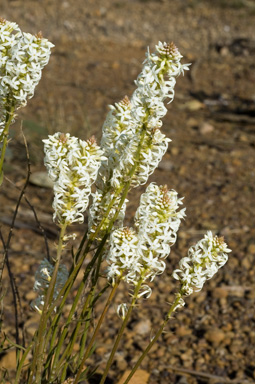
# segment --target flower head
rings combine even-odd
[[[44,38],[41,33],[34,35],[22,32],[16,23],[13,23],[3,19],[0,19],[0,103],[0,109],[1,115],[0,122],[0,126],[5,125],[6,114],[11,106],[15,107],[15,110],[26,105],[28,99],[33,96],[35,88],[41,77],[42,70],[49,60],[51,49],[54,45]]]
[[[94,137],[86,141],[81,140],[75,137],[71,137],[70,134],[57,133],[44,140],[45,162],[50,178],[54,181],[54,200],[53,204],[54,212],[54,218],[61,224],[70,224],[76,222],[83,222],[84,218],[83,213],[86,209],[88,205],[91,192],[91,186],[97,178],[98,170],[103,159],[103,151],[97,145]]]
[[[136,281],[138,275],[140,274],[142,266],[139,259],[137,247],[138,239],[135,231],[131,228],[123,227],[125,228],[118,229],[112,232],[110,239],[110,245],[108,253],[106,258],[109,265],[107,269],[107,274],[108,278],[114,283],[119,276],[128,282],[132,282]]]
[[[164,259],[170,254],[171,246],[175,243],[177,236],[177,232],[179,228],[181,221],[185,216],[185,209],[179,210],[180,205],[182,205],[182,198],[178,198],[177,192],[173,190],[168,190],[166,185],[164,186],[158,186],[152,182],[147,188],[145,193],[141,195],[140,204],[135,216],[135,224],[138,232],[139,244],[139,252],[142,262],[143,267],[146,271],[146,278],[153,280],[155,276],[165,271],[165,264]]]
[[[148,51],[147,56],[142,71],[135,82],[137,88],[134,92],[130,101],[128,121],[128,128],[124,129],[115,145],[117,149],[119,140],[125,141],[125,146],[122,151],[117,151],[118,160],[111,177],[111,186],[118,187],[127,178],[136,161],[137,165],[136,171],[132,176],[132,186],[135,187],[146,183],[150,174],[152,174],[165,153],[171,140],[164,135],[160,130],[162,123],[161,119],[166,115],[167,111],[164,103],[167,98],[171,103],[174,97],[174,88],[176,81],[176,77],[189,68],[187,65],[182,65],[180,61],[182,57],[176,47],[172,44],[160,43],[156,47],[156,51],[153,55]],[[137,157],[137,148],[141,146],[139,157]],[[143,134],[143,140],[140,139]]]
[[[232,251],[227,246],[223,237],[213,236],[212,232],[208,231],[206,235],[195,245],[190,248],[188,252],[188,256],[181,259],[179,263],[179,269],[176,269],[173,273],[173,277],[181,282],[182,286],[181,290],[184,294],[189,295],[195,291],[196,292],[201,290],[206,280],[210,279],[228,260],[228,253]]]
[[[108,279],[115,281],[118,276],[129,283],[135,284],[142,278],[144,282],[149,279],[152,281],[156,276],[164,272],[165,268],[165,263],[164,259],[169,255],[171,246],[176,242],[176,234],[180,224],[181,220],[185,215],[185,209],[177,210],[182,203],[182,199],[178,199],[176,191],[168,191],[166,186],[161,186],[151,183],[147,188],[145,193],[141,197],[140,204],[135,216],[135,229],[126,227],[114,230],[110,237],[110,246],[106,258],[109,265],[107,271]],[[141,296],[149,297],[151,290],[147,285],[142,285],[140,295]]]

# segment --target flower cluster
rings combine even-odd
[[[173,190],[168,190],[166,186],[160,186],[160,187],[153,183],[151,183],[147,188],[145,193],[141,195],[140,204],[135,216],[135,225],[138,229],[139,243],[140,250],[143,260],[143,266],[146,271],[146,277],[152,280],[154,279],[155,275],[162,273],[165,269],[165,264],[164,259],[169,255],[171,246],[176,242],[177,234],[181,221],[185,216],[185,209],[178,210],[182,202],[183,198],[178,198],[177,192]]]
[[[110,242],[110,248],[109,252],[107,256],[107,260],[109,264],[107,271],[107,275],[114,285],[117,278],[122,276],[125,272],[125,281],[132,282],[138,279],[136,275],[141,273],[142,264],[140,264],[138,253],[138,238],[136,232],[131,228],[124,227],[116,230],[112,232]]]
[[[0,18],[0,112],[1,116],[0,121],[0,127],[5,125],[6,115],[12,106],[16,109],[22,106],[26,105],[27,100],[33,96],[34,90],[40,79],[43,67],[48,64],[51,48],[55,46],[46,39],[39,33],[35,36],[28,33],[23,33],[16,23],[10,22]]]
[[[110,107],[110,112],[108,113],[102,129],[102,135],[101,146],[104,151],[105,156],[107,157],[107,161],[104,161],[101,166],[99,172],[100,176],[97,181],[97,187],[102,190],[105,184],[105,183],[111,179],[112,174],[113,170],[116,166],[118,164],[118,160],[129,140],[129,135],[128,133],[131,128],[132,121],[131,120],[131,103],[127,95],[121,101]]]
[[[162,124],[162,119],[166,114],[167,110],[163,102],[167,99],[171,102],[174,96],[174,88],[176,81],[176,77],[189,68],[187,64],[182,65],[180,61],[182,57],[173,43],[169,44],[160,42],[156,47],[156,53],[150,54],[149,50],[142,70],[135,83],[137,87],[131,99],[131,111],[130,109],[131,118],[127,133],[125,129],[122,134],[127,135],[129,140],[128,144],[119,157],[118,165],[114,170],[111,180],[111,184],[116,187],[124,180],[130,176],[130,172],[136,161],[138,167],[132,176],[132,186],[138,186],[146,183],[148,178],[153,172],[162,158],[167,149],[170,139],[166,138],[160,131]],[[140,153],[137,153],[137,148],[141,145]]]
[[[178,210],[182,203],[182,199],[178,199],[176,191],[167,191],[166,186],[157,186],[152,182],[141,197],[140,205],[136,213],[135,220],[135,229],[123,228],[113,231],[110,238],[110,248],[107,256],[107,260],[109,265],[107,270],[108,278],[114,282],[119,277],[123,278],[126,282],[136,284],[142,277],[143,281],[148,279],[153,280],[155,276],[162,273],[165,269],[165,263],[164,259],[169,255],[171,246],[175,243],[181,220],[185,215],[185,209]],[[149,296],[150,292],[149,287],[143,285],[140,295],[145,295]]]
[[[101,145],[109,161],[102,164],[96,184],[98,188],[97,194],[93,196],[93,205],[90,211],[90,228],[94,227],[103,216],[96,205],[98,200],[108,202],[116,198],[115,191],[121,190],[127,182],[134,187],[147,183],[148,178],[153,172],[164,155],[171,140],[160,131],[162,120],[167,111],[164,102],[167,98],[171,102],[174,96],[174,88],[176,81],[176,77],[188,69],[188,64],[183,65],[180,61],[182,57],[173,43],[169,44],[159,42],[156,48],[156,53],[152,54],[148,51],[142,71],[135,83],[137,87],[130,101],[127,96],[120,102],[111,107],[103,127],[103,133]]]
[[[173,273],[173,277],[181,282],[182,286],[181,290],[183,294],[188,295],[201,290],[206,280],[210,279],[227,261],[228,257],[227,253],[231,252],[227,245],[222,237],[213,236],[212,232],[208,231],[204,238],[195,245],[190,248],[188,252],[188,256],[181,259],[179,263],[179,269],[176,269]]]
[[[51,279],[53,273],[54,267],[46,258],[40,264],[35,274],[35,278],[34,289],[39,295],[36,299],[32,301],[31,306],[34,310],[36,310],[41,314],[45,299],[45,298]],[[68,277],[68,273],[67,269],[64,265],[60,265],[58,270],[53,296],[54,301],[63,287]]]
[[[86,141],[81,140],[75,137],[71,137],[70,134],[57,133],[44,140],[45,164],[47,168],[49,176],[54,182],[54,200],[53,204],[54,212],[54,221],[56,218],[59,224],[70,224],[76,222],[82,223],[84,219],[83,213],[86,209],[88,205],[91,192],[91,186],[97,178],[98,170],[103,159],[103,152],[97,145],[94,137]]]

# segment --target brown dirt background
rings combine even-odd
[[[172,139],[167,154],[150,180],[177,190],[180,196],[185,196],[187,218],[182,224],[177,242],[169,256],[166,273],[155,280],[152,298],[140,305],[134,313],[109,376],[109,383],[117,383],[122,374],[132,366],[160,322],[174,294],[176,285],[171,276],[172,271],[190,246],[210,230],[224,237],[232,250],[228,263],[199,293],[187,298],[185,307],[175,315],[162,338],[141,366],[150,376],[148,383],[176,383],[180,384],[219,383],[253,383],[255,379],[255,318],[254,313],[255,291],[255,229],[254,225],[255,205],[254,167],[255,163],[255,30],[255,2],[247,0],[153,0],[85,0],[43,0],[33,1],[1,0],[0,16],[18,23],[22,30],[32,33],[42,32],[56,46],[33,98],[22,111],[12,129],[12,140],[9,145],[5,165],[5,174],[15,185],[5,180],[0,192],[1,228],[5,240],[19,193],[16,187],[22,187],[26,176],[26,155],[20,130],[21,120],[29,146],[33,173],[44,171],[42,138],[57,131],[69,132],[85,140],[93,134],[100,140],[101,128],[108,109],[107,105],[118,101],[125,95],[131,95],[135,87],[133,81],[139,74],[147,45],[152,49],[158,41],[174,41],[184,57],[182,61],[192,63],[190,72],[177,80],[175,99],[164,122],[163,131]],[[22,299],[23,317],[29,339],[39,318],[30,310],[29,303],[34,296],[32,290],[35,270],[45,254],[45,245],[28,205],[23,201],[17,218],[9,254],[11,266]],[[57,236],[57,229],[51,219],[52,190],[30,183],[26,194],[36,211],[49,239],[50,247],[54,246]],[[120,324],[113,305],[111,309],[96,352],[95,360],[102,371],[115,334]],[[5,271],[3,285],[6,292],[4,303],[4,329],[13,335],[14,313],[8,277]],[[131,225],[142,187],[131,192],[126,224]],[[11,370],[14,358],[10,351],[2,359],[2,364]],[[127,288],[122,287],[115,303],[128,299]],[[74,227],[81,234],[85,227]],[[138,383],[143,384],[145,379],[138,378]]]

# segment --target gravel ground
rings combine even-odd
[[[255,290],[255,234],[254,217],[255,195],[254,191],[255,141],[255,74],[254,67],[255,45],[255,2],[246,0],[154,0],[111,1],[107,0],[68,1],[50,0],[33,1],[1,0],[0,15],[19,24],[24,31],[35,33],[41,30],[44,36],[55,44],[55,49],[34,97],[20,115],[12,130],[12,140],[9,144],[4,173],[15,185],[6,180],[0,190],[1,229],[5,240],[7,235],[18,194],[17,188],[23,185],[26,174],[24,166],[26,158],[20,130],[21,120],[29,146],[33,172],[37,181],[39,172],[44,171],[41,138],[57,131],[69,132],[84,139],[94,134],[99,141],[101,129],[109,104],[119,101],[125,95],[131,95],[135,87],[133,81],[140,71],[147,45],[152,49],[158,41],[174,41],[184,57],[182,61],[192,63],[190,73],[178,79],[175,98],[164,121],[163,131],[173,140],[159,167],[150,180],[177,190],[185,199],[187,217],[180,230],[178,240],[168,260],[166,273],[155,280],[152,296],[135,310],[109,376],[109,383],[118,383],[121,377],[134,363],[163,317],[174,295],[176,284],[171,277],[172,271],[190,246],[202,237],[208,229],[223,237],[232,250],[228,264],[204,287],[203,291],[188,298],[185,307],[174,316],[161,339],[144,362],[137,378],[137,384],[253,383],[255,379],[255,319],[254,312]],[[31,337],[38,322],[38,316],[31,311],[29,305],[34,296],[33,287],[34,273],[40,261],[45,255],[45,242],[24,200],[17,219],[10,248],[10,262],[20,295],[27,338]],[[52,192],[49,188],[30,183],[26,194],[36,210],[48,237],[50,246],[54,246],[57,236],[57,229],[51,219]],[[116,298],[116,303],[110,308],[106,323],[101,332],[94,359],[99,366],[99,373],[103,370],[109,350],[120,323],[116,313],[116,304],[128,298],[127,289],[123,285]],[[4,301],[4,330],[13,334],[14,316],[8,277],[5,270],[3,284],[6,294]],[[144,188],[131,191],[126,223],[131,226],[139,197]],[[0,364],[12,371],[14,356],[11,350],[3,357]],[[100,302],[95,314],[95,319],[103,306]],[[75,227],[80,236],[85,228]]]

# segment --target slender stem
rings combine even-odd
[[[71,321],[77,306],[80,297],[82,293],[86,283],[87,279],[91,272],[92,268],[93,268],[96,261],[102,252],[107,236],[105,236],[102,240],[98,249],[92,259],[87,266],[83,276],[83,279],[79,286],[78,291],[76,295],[72,306],[67,319],[65,325],[64,331],[62,332],[61,337],[58,343],[56,355],[54,358],[53,373],[52,371],[51,377],[56,374],[54,373],[58,357],[60,353],[60,349],[63,344],[66,335],[68,330],[68,327]],[[58,311],[58,315],[62,309],[66,299],[67,295],[69,292],[72,285],[71,282],[69,286],[68,286],[64,296],[62,300],[61,305]],[[53,321],[53,325],[56,326],[57,319],[57,315]],[[82,261],[82,257],[77,264],[78,266]],[[86,306],[88,302],[88,297],[85,304],[85,306]],[[75,268],[73,272],[74,272],[76,268]]]
[[[89,326],[90,325],[89,321],[87,321],[90,317],[93,309],[96,302],[102,295],[110,286],[108,282],[105,286],[97,295],[93,300],[91,304],[89,312],[87,314],[85,321],[86,325],[85,326],[85,330],[83,333],[80,344],[80,349],[77,367],[79,366],[82,359],[83,354],[85,349],[85,345],[86,343]]]
[[[5,134],[3,137],[3,142],[1,151],[0,166],[0,185],[2,184],[3,178],[3,171],[2,171],[4,159],[7,146],[8,138],[8,134]]]
[[[12,291],[14,308],[15,324],[15,334],[16,344],[19,344],[19,325],[18,318],[19,320],[18,308],[17,295],[18,297],[17,285],[16,287],[15,279],[11,270],[10,262],[8,256],[6,259],[6,264],[10,280],[11,289]],[[16,351],[17,353],[17,348]]]
[[[74,264],[76,264],[78,260],[83,247],[87,238],[88,230],[84,233],[84,234],[79,246],[79,247],[75,255],[74,256]]]
[[[99,384],[104,384],[105,381],[111,366],[120,341],[123,334],[126,326],[129,320],[130,316],[138,298],[139,291],[144,280],[144,277],[142,276],[136,285],[131,304],[121,326],[114,344],[109,358],[103,375]]]
[[[18,367],[15,379],[15,383],[13,384],[19,384],[22,368],[26,358],[32,347],[34,342],[34,340],[32,340],[29,345],[26,349],[21,358],[19,362],[18,363]]]
[[[60,383],[64,383],[64,382],[66,378],[67,372],[68,364],[67,362],[64,366],[63,371],[62,369],[62,374],[60,379]]]
[[[154,337],[147,346],[140,357],[130,373],[127,378],[123,384],[127,384],[131,379],[142,362],[149,352],[153,346],[157,341],[161,335],[166,325],[170,319],[172,314],[176,309],[178,307],[179,303],[182,298],[182,294],[179,292],[176,297],[175,301],[174,302],[170,308],[165,318],[157,332]]]
[[[29,378],[28,384],[32,384],[33,377],[35,374],[35,384],[41,384],[41,374],[43,363],[43,353],[45,344],[44,339],[48,317],[47,314],[49,306],[52,302],[54,291],[54,289],[57,277],[58,269],[60,264],[61,254],[63,246],[63,239],[67,224],[62,225],[59,237],[59,240],[55,265],[47,293],[46,295],[38,330],[38,335],[35,347],[34,355]]]
[[[25,182],[20,192],[11,223],[7,241],[5,243],[2,237],[2,235],[0,232],[0,237],[2,241],[4,249],[3,258],[0,269],[0,283],[2,279],[2,274],[5,264],[6,263],[11,285],[13,295],[15,316],[16,341],[17,344],[19,344],[19,323],[23,316],[22,307],[21,305],[19,291],[12,272],[11,267],[9,260],[9,253],[10,243],[13,235],[13,231],[15,224],[16,219],[20,206],[22,199],[25,194],[26,189],[28,185],[31,172],[30,171],[30,161],[28,149],[26,140],[21,127],[21,132],[23,136],[25,148],[26,148],[27,162],[27,173],[26,177]],[[22,344],[24,347],[25,343],[24,328],[22,328]],[[10,115],[8,113],[6,119],[9,115],[9,120],[11,121]],[[18,309],[18,303],[19,305],[19,312]],[[5,126],[8,128],[8,125]]]
[[[109,287],[109,282],[96,296],[89,304],[89,308],[87,308],[84,312],[84,308],[79,318],[70,338],[71,342],[65,350],[62,355],[59,361],[58,366],[58,371],[62,368],[61,381],[64,377],[68,367],[70,358],[73,351],[73,348],[78,336],[81,326],[81,325],[85,323],[85,328],[82,332],[82,336],[80,344],[80,348],[78,360],[78,363],[75,364],[75,368],[72,368],[73,372],[77,371],[79,365],[82,359],[84,353],[86,340],[89,327],[89,323],[88,319],[91,315],[92,309],[96,302]],[[62,367],[63,361],[65,361],[64,369]],[[86,302],[84,307],[87,307]]]
[[[92,300],[92,301],[84,319],[80,318],[79,327],[77,327],[77,330],[79,330],[82,324],[82,320],[85,325],[80,342],[80,345],[79,354],[77,357],[76,361],[76,365],[74,371],[77,371],[78,367],[79,367],[83,357],[84,353],[89,330],[92,316],[93,310],[93,304],[94,300]]]
[[[59,341],[58,341],[53,363],[51,371],[50,379],[50,383],[55,378],[56,374],[59,356],[61,351],[61,347],[62,347],[67,335],[68,331],[69,324],[71,323],[73,316],[79,300],[79,298],[82,292],[84,287],[84,283],[82,282],[79,287],[77,294],[75,297],[74,302],[70,311],[63,330],[60,337]],[[88,295],[88,296],[85,303],[85,307],[86,307],[89,300],[90,295]]]
[[[59,361],[58,365],[61,366],[64,360],[65,362],[66,360],[66,365],[68,366],[69,359],[73,351],[73,348],[78,336],[82,323],[84,323],[84,319],[80,318],[82,317],[80,316],[70,338],[71,342],[72,343],[69,343],[67,347],[63,353],[60,360]],[[91,314],[91,309],[87,309],[87,315],[85,319],[85,324],[88,316]],[[85,331],[83,329],[83,333],[82,338],[83,336]],[[85,304],[87,307],[86,303]],[[86,330],[86,325],[85,328]]]
[[[51,328],[56,325],[59,319],[58,315],[62,310],[66,300],[67,296],[69,293],[72,286],[72,283],[77,275],[88,252],[93,241],[96,236],[95,232],[89,239],[82,256],[78,261],[77,265],[76,265],[68,279],[65,285],[60,292],[56,300],[56,303],[59,298],[63,295],[60,306],[58,312],[53,321]],[[108,233],[102,240],[98,249],[96,253],[88,265],[84,273],[83,280],[80,285],[76,296],[68,317],[67,321],[65,325],[65,335],[67,330],[67,326],[70,322],[73,315],[79,299],[84,287],[86,281],[97,259],[102,251],[108,236]],[[46,321],[48,319],[54,309],[55,303],[48,310],[46,317]],[[59,357],[60,347],[63,345],[64,337],[61,337],[60,342],[58,345],[58,351],[57,353]],[[110,224],[110,230],[118,214],[117,211]],[[46,339],[48,340],[51,330],[49,330],[48,335]],[[55,369],[52,370],[51,377],[52,377],[54,373]],[[54,357],[55,365],[57,360],[55,360],[56,356]],[[80,254],[80,247],[79,252]]]
[[[8,141],[8,137],[9,129],[11,123],[14,115],[15,108],[16,107],[12,106],[7,110],[6,117],[6,122],[5,127],[2,132],[0,136],[0,142],[4,141],[3,142],[1,153],[0,162],[0,186],[3,178],[3,169],[2,171],[3,166],[6,149]]]
[[[80,342],[80,349],[76,367],[78,368],[82,360],[82,358],[84,353],[88,332],[88,330],[90,326],[92,316],[91,316],[95,302],[95,294],[97,283],[99,276],[100,268],[102,261],[103,252],[102,252],[101,252],[98,259],[96,268],[94,270],[92,276],[91,300],[90,303],[89,311],[85,311],[83,310],[81,314],[81,319],[84,319],[86,314],[86,318],[85,329]],[[81,325],[81,321],[79,324]],[[103,251],[103,247],[102,250]]]
[[[96,327],[90,341],[83,358],[80,364],[80,367],[77,373],[73,384],[77,384],[79,380],[81,374],[86,360],[87,359],[95,341],[96,337],[104,319],[110,304],[111,303],[117,289],[121,280],[120,278],[113,287],[107,300],[104,308],[99,319]]]

